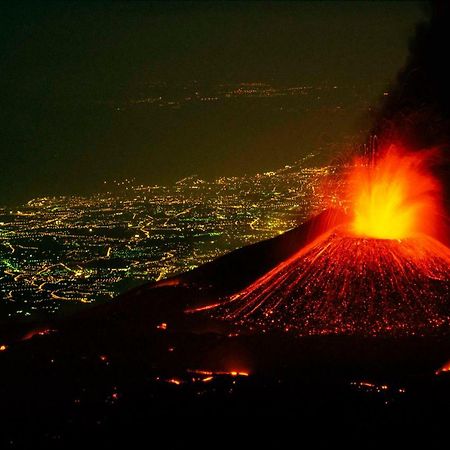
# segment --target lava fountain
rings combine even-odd
[[[439,219],[443,217],[440,198],[441,194],[440,183],[430,174],[429,165],[435,155],[434,151],[427,151],[408,154],[395,146],[390,146],[375,164],[367,165],[363,159],[357,159],[350,174],[348,182],[348,195],[353,215],[352,231],[359,236],[382,239],[404,239],[420,233],[435,235]]]
[[[301,335],[325,334],[392,335],[422,335],[450,330],[450,249],[437,239],[438,220],[443,217],[440,205],[440,184],[431,174],[429,167],[431,152],[408,154],[393,146],[383,153],[374,164],[368,164],[362,159],[355,160],[348,177],[346,203],[349,207],[351,219],[348,224],[331,229],[247,287],[208,311],[212,317],[229,321],[240,329],[261,331],[274,330],[291,331]]]

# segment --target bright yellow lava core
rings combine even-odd
[[[403,239],[418,233],[424,233],[431,234],[438,213],[440,188],[439,184],[426,168],[426,159],[430,157],[428,152],[408,153],[401,153],[396,146],[392,146],[372,165],[365,164],[362,160],[356,161],[349,180],[351,206],[353,211],[353,218],[352,229],[356,235],[382,239]]]

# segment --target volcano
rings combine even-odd
[[[450,321],[450,306],[448,300],[450,284],[450,249],[427,235],[419,235],[403,240],[375,239],[353,236],[341,227],[323,235],[228,300],[209,311],[211,316],[232,321],[240,328],[264,331],[271,329],[294,331],[302,335],[330,334],[399,335],[433,333],[448,328]]]
[[[241,330],[263,332],[273,329],[305,335],[342,334],[373,336],[389,335],[394,336],[439,333],[450,328],[450,305],[448,301],[450,285],[450,249],[434,237],[444,216],[440,201],[440,184],[429,171],[429,161],[434,155],[434,151],[425,151],[420,154],[411,154],[393,144],[383,151],[375,162],[357,158],[350,169],[346,182],[348,192],[342,202],[349,211],[348,223],[332,227],[242,290],[220,302],[193,311],[206,311],[212,317],[228,321]]]

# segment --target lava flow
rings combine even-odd
[[[240,328],[264,331],[272,329],[295,332],[302,335],[321,334],[400,335],[427,334],[450,330],[450,249],[436,239],[437,221],[442,217],[439,202],[440,191],[438,182],[426,168],[430,153],[403,154],[392,146],[374,165],[364,164],[362,160],[356,160],[348,179],[349,201],[352,219],[347,224],[333,228],[243,290],[208,311],[212,317],[229,320]]]

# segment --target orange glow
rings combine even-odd
[[[7,347],[6,345],[0,345],[0,351],[6,351]]]
[[[165,322],[162,323],[156,326],[158,327],[156,327],[157,329],[166,330],[167,328],[167,323],[163,323]]]
[[[214,371],[195,369],[188,369],[188,372],[201,375],[213,376],[216,375],[230,375],[234,377],[237,376],[245,376],[245,377],[249,376],[249,372],[239,371],[234,370],[232,371]]]
[[[25,335],[22,339],[23,341],[31,339],[36,336],[42,336],[47,335],[57,330],[49,329],[34,329],[36,330],[32,330]]]
[[[433,153],[429,151],[425,151],[414,153],[405,153],[392,144],[373,165],[369,165],[361,159],[357,160],[349,178],[349,194],[353,216],[352,230],[356,235],[381,239],[405,239],[418,233],[435,234],[435,227],[439,211],[440,185],[428,170],[427,165]]]
[[[235,376],[246,376],[250,375],[246,372],[230,371],[232,372],[229,372],[230,375]]]
[[[201,375],[213,375],[214,373],[214,372],[206,370],[198,370],[188,369],[188,372]]]
[[[437,376],[438,375],[442,373],[449,372],[450,372],[450,361],[449,361],[445,364],[439,369],[435,372]]]

